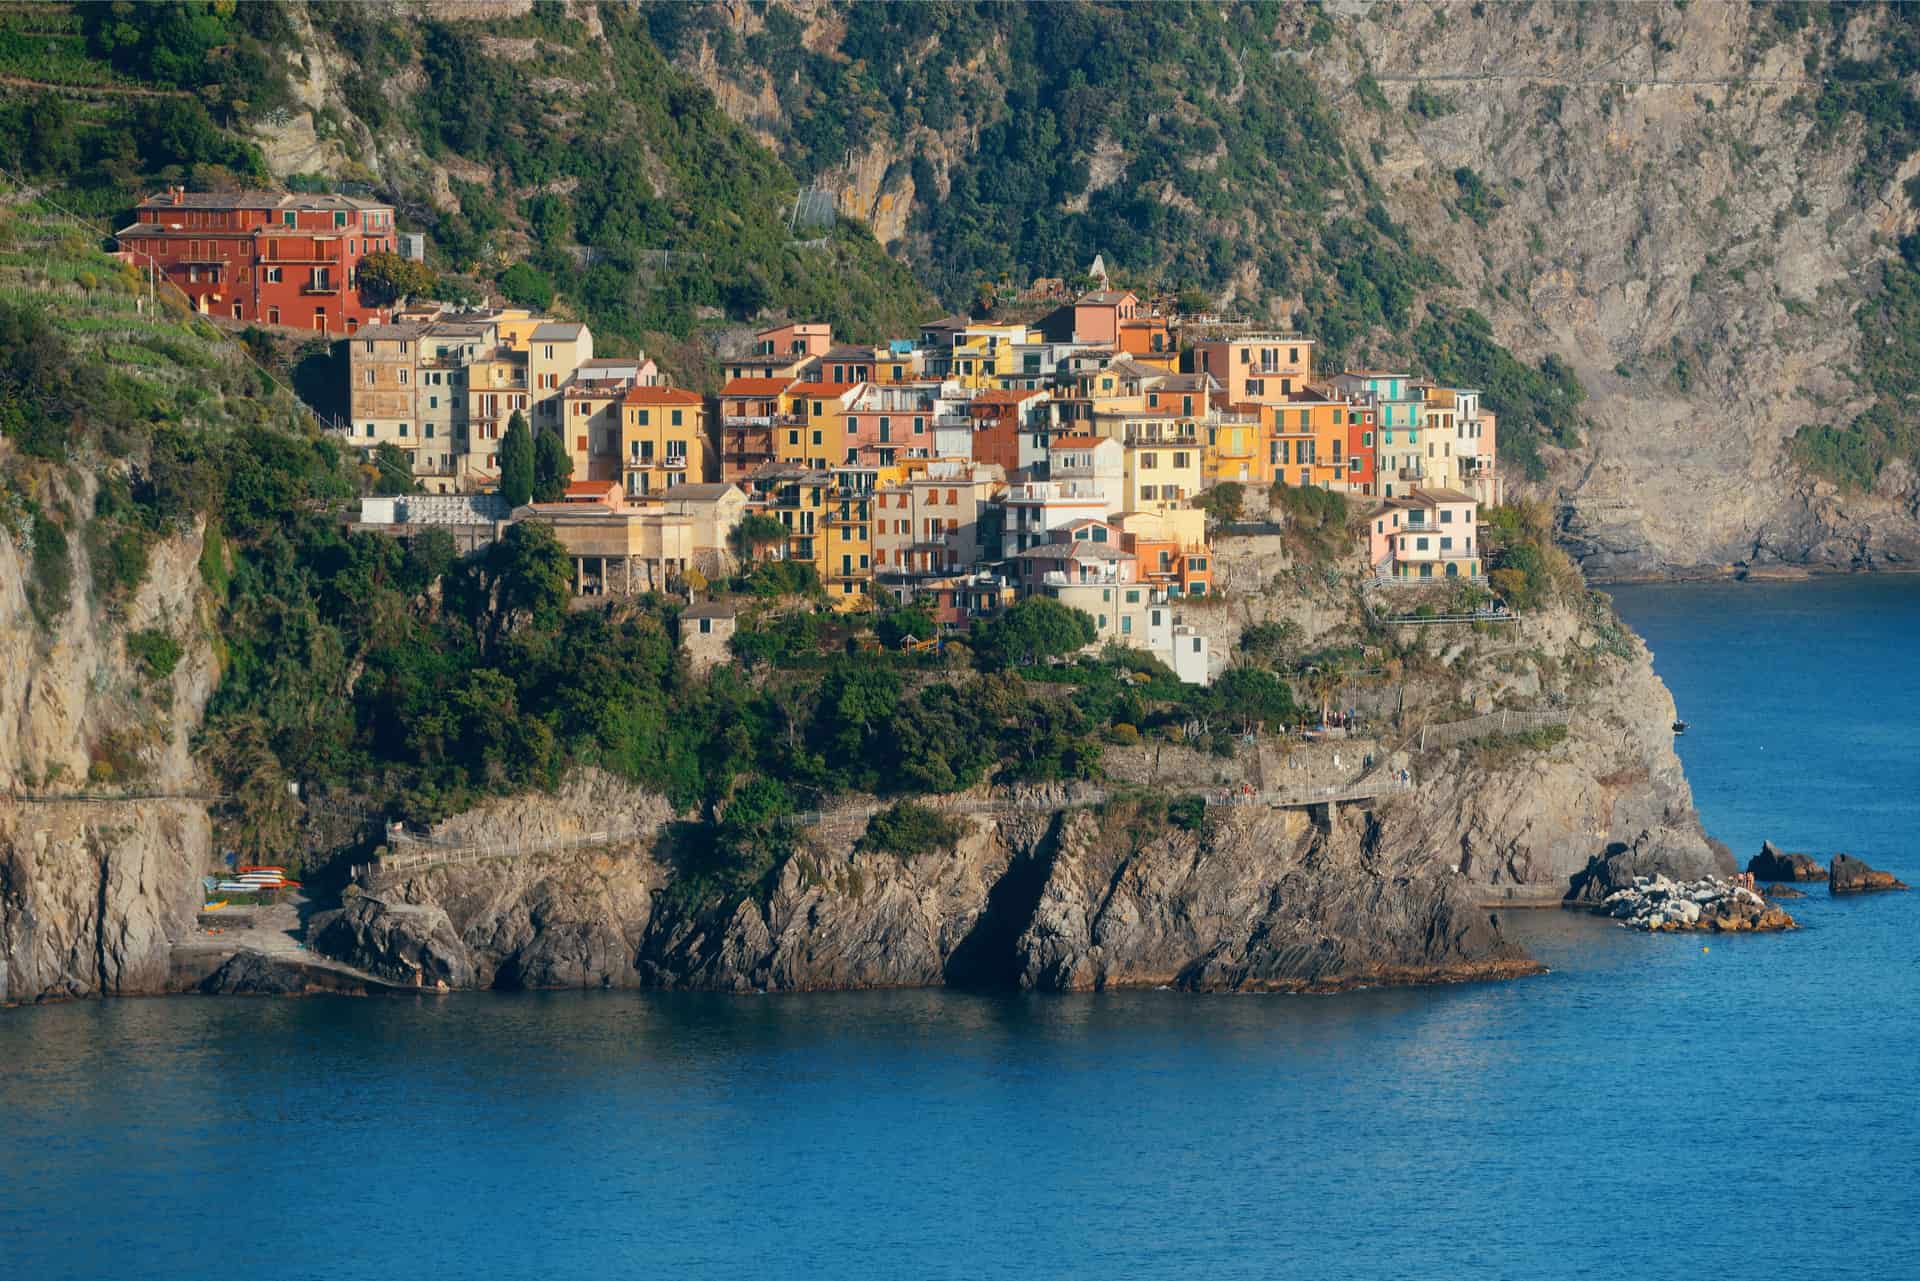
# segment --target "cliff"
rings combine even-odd
[[[199,875],[210,859],[211,828],[189,745],[217,676],[198,567],[202,539],[195,532],[161,540],[152,548],[144,581],[128,603],[112,612],[87,604],[95,595],[89,556],[77,538],[65,551],[75,603],[47,630],[36,622],[26,594],[33,556],[0,536],[0,1000],[163,991],[172,943],[182,936],[200,902]],[[128,653],[128,635],[161,630],[181,643],[178,660],[162,678]],[[43,493],[43,501],[90,510],[94,495],[89,484],[70,493]],[[118,793],[142,797],[136,800],[80,799]]]
[[[1390,851],[1364,813],[1346,813],[1323,832],[1298,811],[1227,810],[1190,832],[1166,823],[1165,803],[1142,800],[1036,814],[973,817],[953,849],[909,858],[851,848],[861,826],[827,818],[762,898],[691,912],[660,893],[672,880],[655,829],[621,849],[497,859],[401,877],[315,921],[317,945],[342,960],[399,982],[414,976],[455,986],[667,986],[742,991],[952,985],[1063,991],[1164,984],[1194,990],[1325,990],[1387,982],[1429,982],[1518,975],[1536,968],[1478,912],[1465,884],[1410,843]],[[542,832],[582,819],[584,798],[616,799],[664,826],[663,806],[588,778],[540,810]],[[501,835],[527,831],[528,801],[502,806],[480,829]]]

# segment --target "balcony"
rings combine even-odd
[[[774,415],[737,415],[729,414],[722,417],[723,426],[729,428],[745,428],[749,427],[770,428],[774,422]]]
[[[1427,473],[1423,467],[1416,466],[1414,467],[1403,467],[1396,469],[1396,478],[1402,481],[1420,481],[1426,479]]]
[[[1178,448],[1199,448],[1199,436],[1197,431],[1181,431],[1156,427],[1141,427],[1129,425],[1124,428],[1123,443],[1128,446],[1148,446]]]
[[[669,471],[685,471],[688,461],[685,455],[669,455],[663,460],[661,465]]]

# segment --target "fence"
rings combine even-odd
[[[376,881],[396,874],[420,871],[439,866],[468,864],[491,859],[522,856],[613,844],[634,838],[641,833],[640,824],[626,820],[611,828],[593,832],[568,834],[543,840],[515,842],[495,841],[463,841],[445,838],[421,837],[401,832],[391,832],[389,852],[370,867],[370,874]]]
[[[1526,733],[1550,727],[1568,725],[1571,713],[1564,709],[1523,712],[1503,711],[1463,721],[1423,727],[1420,733],[1419,746],[1422,751],[1450,746],[1460,742],[1492,735],[1506,735]]]

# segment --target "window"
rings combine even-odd
[[[1124,614],[1120,619],[1120,630],[1123,635],[1131,634],[1132,630],[1132,617]]]
[[[424,428],[424,437],[428,439],[434,439],[436,434],[435,429],[435,425],[431,423],[427,423]]]
[[[704,617],[698,620],[699,624],[699,633],[703,635],[709,635],[712,631],[712,620]]]
[[[372,438],[375,434],[375,425],[369,421],[365,428],[365,434],[368,438]]]
[[[409,385],[410,371],[404,368],[397,371],[398,383],[402,386]]]
[[[1426,537],[1420,537],[1416,539],[1416,549],[1422,551],[1430,550],[1430,539]]]
[[[1445,551],[1451,551],[1453,547],[1453,539],[1449,536],[1443,536],[1440,541],[1440,550]]]
[[[1184,469],[1189,465],[1190,455],[1184,452],[1176,452],[1173,456],[1173,466],[1177,469]]]
[[[1144,470],[1157,469],[1157,454],[1153,453],[1143,453],[1141,456],[1141,468]]]
[[[1453,523],[1454,513],[1451,509],[1443,508],[1440,511],[1440,523]]]
[[[636,410],[637,416],[637,425],[642,427],[649,426],[649,411],[645,409]]]
[[[675,426],[679,426],[683,425],[683,411],[676,409],[671,411],[671,425]]]
[[[1373,432],[1367,431],[1362,433],[1362,446],[1370,449],[1373,445]]]
[[[409,425],[405,422],[401,422],[398,427],[398,435],[404,439],[409,436]]]
[[[816,447],[822,445],[822,433],[816,430],[812,434],[811,443]]]

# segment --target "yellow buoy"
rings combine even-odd
[[[1703,945],[1702,952],[1705,953],[1709,952],[1709,947]]]

